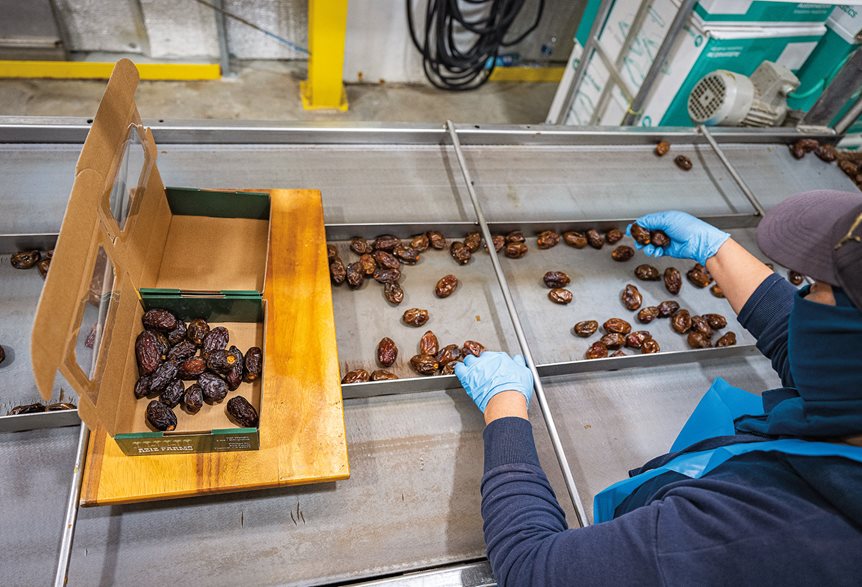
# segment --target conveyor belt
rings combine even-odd
[[[425,393],[347,400],[346,415],[352,479],[334,484],[132,506],[81,510],[70,570],[70,584],[146,584],[181,581],[188,584],[303,584],[353,580],[474,560],[483,556],[478,488],[482,465],[481,418],[460,390],[432,390]],[[295,132],[296,145],[278,131],[232,130],[225,126],[204,136],[236,143],[238,137],[272,144],[182,144],[177,137],[197,136],[194,130],[156,130],[162,176],[171,185],[207,186],[316,187],[323,191],[328,227],[334,237],[363,223],[470,223],[474,220],[454,154],[443,143],[443,129],[368,131],[368,144],[326,144],[359,139],[327,129],[316,145],[314,127]],[[694,153],[695,169],[685,176],[668,160],[656,160],[649,145],[655,134],[575,133],[536,137],[519,127],[480,135],[465,130],[464,153],[484,209],[491,223],[566,223],[629,218],[657,208],[679,207],[700,215],[729,217],[728,222],[749,227],[755,220],[748,202],[708,146],[690,131],[667,131],[677,151]],[[693,362],[546,378],[545,391],[587,512],[591,512],[593,494],[665,449],[712,378],[719,375],[754,392],[779,384],[767,361],[758,355],[708,357]],[[0,585],[46,584],[52,577],[77,432],[75,428],[0,434],[0,492],[5,498],[0,549],[9,555],[0,567]],[[59,228],[80,144],[0,144],[0,234],[54,232]],[[721,148],[766,208],[792,193],[815,188],[857,189],[839,170],[816,159],[792,160],[783,144],[788,134],[718,135]],[[0,337],[26,338],[32,317],[20,295],[36,295],[39,277],[3,272],[0,292],[15,291],[15,304],[0,309]],[[341,290],[335,294],[340,357],[366,356],[369,342],[349,321],[359,324],[362,313]],[[540,415],[532,414],[540,456],[572,524],[573,513]],[[490,312],[500,348],[515,349],[494,288],[488,288],[480,313]],[[565,335],[543,346],[539,322],[530,343],[541,362],[565,359]],[[26,402],[28,385],[5,366],[0,369],[0,390]],[[516,302],[531,316],[531,292],[511,273]],[[55,128],[58,140],[80,140],[79,124]],[[526,276],[540,269],[537,254],[520,266]],[[480,255],[471,267],[494,281]],[[38,129],[37,137],[52,141],[51,126]],[[24,128],[17,135],[25,142],[36,132]],[[734,232],[750,242],[750,228]],[[518,271],[517,261],[506,262],[506,271]],[[552,254],[576,253],[560,246]],[[9,136],[9,127],[0,128],[0,138]]]

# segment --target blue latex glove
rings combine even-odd
[[[488,403],[493,396],[504,391],[518,391],[526,397],[528,407],[534,390],[532,373],[526,366],[524,358],[520,354],[511,359],[507,353],[486,351],[478,357],[468,354],[463,363],[455,364],[455,373],[464,389],[480,410],[484,413]]]
[[[636,242],[635,246],[649,256],[658,257],[665,255],[683,259],[692,259],[705,266],[707,260],[716,254],[723,243],[729,238],[729,234],[687,213],[679,211],[664,211],[649,214],[642,216],[636,220],[637,224],[648,230],[663,230],[671,240],[671,244],[666,247],[656,247],[650,244],[644,246]],[[626,230],[626,234],[631,236],[631,223]]]

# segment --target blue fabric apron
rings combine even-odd
[[[733,457],[752,452],[773,451],[802,456],[836,456],[862,462],[862,448],[840,443],[816,442],[794,439],[784,439],[771,441],[727,445],[715,449],[683,454],[661,466],[615,483],[596,495],[594,502],[594,522],[599,523],[613,519],[615,510],[624,500],[646,481],[670,471],[679,473],[693,479],[699,478]],[[735,434],[734,419],[743,415],[756,415],[763,414],[762,402],[760,397],[730,385],[719,377],[713,383],[681,430],[669,452],[680,451],[697,442],[718,436]]]

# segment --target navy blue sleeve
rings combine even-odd
[[[744,305],[738,316],[739,321],[757,340],[757,347],[772,363],[773,367],[780,377],[784,386],[789,387],[794,386],[789,366],[787,349],[788,329],[788,321],[797,289],[779,275],[774,273],[762,282]]]
[[[529,421],[519,418],[504,418],[492,422],[485,430],[485,472],[482,482],[482,509],[485,539],[489,558],[495,577],[501,586],[539,585],[558,586],[578,584],[607,585],[661,583],[655,548],[657,509],[642,508],[611,522],[580,529],[567,529],[565,516],[539,463]]]

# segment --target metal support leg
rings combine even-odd
[[[800,121],[799,127],[827,127],[838,114],[847,102],[862,86],[862,49],[857,49],[823,92],[821,96]]]
[[[565,484],[576,513],[580,526],[584,527],[589,524],[568,462],[547,401],[541,380],[518,315],[505,275],[494,247],[489,245],[488,251],[511,320],[525,361],[532,373],[534,381],[535,395],[545,421],[554,451],[563,474]],[[475,190],[454,125],[451,121],[447,121],[447,129],[453,145],[481,231],[486,243],[492,243],[493,239]]]
[[[641,111],[652,90],[653,85],[665,61],[684,26],[688,21],[697,0],[684,0],[669,28],[643,81],[637,94],[629,107],[629,111],[621,122],[623,126],[635,125],[640,117]]]
[[[732,165],[708,129],[703,125],[698,125],[697,129],[704,137],[738,186],[755,210],[758,216],[763,217],[765,213],[765,209],[762,206],[759,201],[740,175]]]
[[[308,79],[301,83],[301,96],[304,109],[334,109],[346,112],[348,105],[343,80],[343,68],[348,4],[348,0],[308,0],[308,37],[310,54],[308,61]]]
[[[78,512],[83,475],[83,469],[89,437],[89,430],[85,424],[81,423],[77,450],[71,485],[68,498],[64,525],[62,531],[60,551],[54,584],[55,587],[64,587],[68,580],[68,571],[70,562]]]
[[[222,77],[233,77],[235,73],[231,72],[229,50],[227,42],[227,33],[224,12],[224,0],[212,0],[215,7],[214,14],[216,21],[216,27],[218,38],[220,58],[221,73]]]

